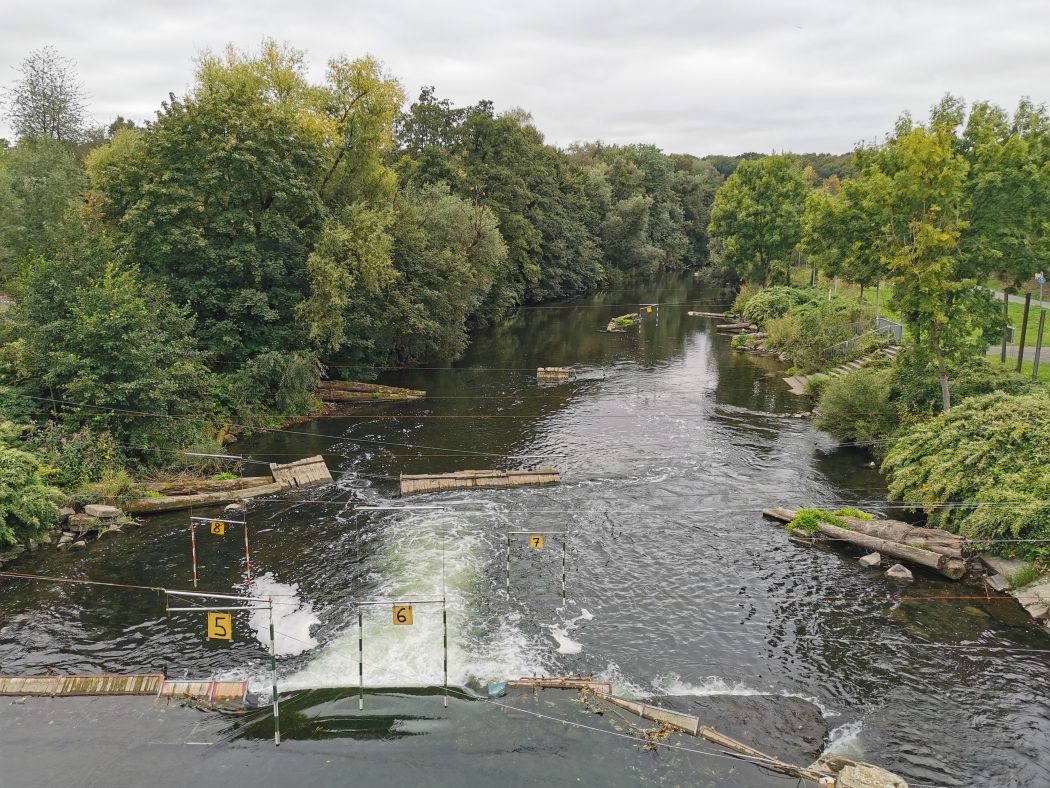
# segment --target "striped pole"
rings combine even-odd
[[[269,612],[269,625],[272,679],[272,691],[274,718],[274,738],[276,747],[280,745],[279,702],[277,683],[277,667],[275,643],[275,636],[273,616],[273,608],[272,597],[268,598]]]
[[[191,519],[190,529],[191,533],[192,570],[193,574],[193,586],[195,589],[198,585],[197,562],[195,532],[195,525]]]
[[[448,708],[448,640],[447,617],[447,613],[445,600],[443,598],[442,603],[443,639],[444,651],[444,707]]]
[[[363,709],[364,686],[363,679],[363,613],[359,606],[358,618],[359,630],[359,710]]]
[[[244,527],[244,539],[246,558],[247,578],[249,587],[252,581],[249,543],[248,526],[246,521]]]
[[[566,596],[566,563],[567,541],[567,533],[563,539],[562,566],[562,574],[561,579],[562,583],[562,599],[564,604]]]
[[[509,597],[510,591],[511,556],[511,537],[509,533],[507,536],[507,547],[506,570],[506,590]]]

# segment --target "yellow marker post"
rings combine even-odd
[[[411,605],[393,605],[392,612],[394,625],[413,625],[413,614]]]
[[[208,612],[207,633],[209,639],[217,639],[232,640],[232,614],[228,613],[212,612]]]
[[[214,535],[220,535],[220,536],[225,534],[225,523],[220,521],[212,521],[210,524],[210,533]]]
[[[529,539],[529,544],[530,548],[535,549],[544,549],[544,535],[540,534],[532,534]]]

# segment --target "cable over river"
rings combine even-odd
[[[342,785],[350,771],[362,784],[483,785],[498,783],[781,785],[783,781],[690,740],[673,740],[696,750],[639,750],[627,721],[603,720],[550,689],[519,712],[454,696],[446,714],[439,694],[366,692],[364,717],[357,714],[358,600],[447,598],[450,684],[482,695],[489,680],[578,673],[611,682],[617,692],[711,715],[736,715],[750,727],[750,744],[779,755],[792,748],[834,751],[883,766],[920,785],[1050,785],[1050,642],[1010,598],[979,599],[983,589],[922,574],[908,586],[857,568],[855,555],[797,544],[759,513],[764,506],[854,505],[877,513],[887,491],[863,452],[842,448],[793,414],[809,406],[783,384],[784,364],[732,351],[712,319],[688,316],[688,310],[721,311],[726,301],[681,274],[648,286],[519,311],[498,326],[477,331],[466,357],[449,367],[384,373],[378,382],[428,391],[426,400],[354,404],[337,416],[254,438],[232,448],[253,459],[280,461],[322,453],[336,483],[250,504],[253,584],[244,581],[243,541],[198,536],[200,590],[274,595],[281,692],[291,692],[281,716],[286,742],[275,755],[264,721],[221,730],[222,747],[170,759],[174,769],[219,769],[227,786],[283,784],[309,769],[304,785]],[[249,678],[254,693],[268,693],[268,623],[262,614],[234,612],[232,642],[205,639],[203,615],[170,614],[154,593],[0,579],[0,673],[166,672],[171,677]],[[191,586],[188,513],[154,517],[146,527],[81,552],[38,551],[11,568],[24,572],[175,588]],[[366,688],[439,686],[443,683],[441,605],[419,605],[410,626],[391,626],[389,607],[365,607],[362,645]],[[398,474],[542,466],[560,469],[558,486],[397,496]],[[96,785],[108,784],[105,748],[67,730],[47,751],[71,747]],[[624,333],[605,333],[606,323],[636,304],[661,304]],[[551,366],[575,367],[575,380],[538,386],[534,370]],[[109,699],[114,715],[150,715],[129,700]],[[355,512],[351,500],[374,505],[448,508]],[[151,784],[179,785],[184,772],[159,770]],[[544,549],[530,549],[527,533],[545,533]],[[15,755],[4,732],[3,768]],[[507,590],[507,533],[511,536],[510,594]],[[567,600],[560,596],[564,544]],[[605,730],[569,727],[558,718]]]

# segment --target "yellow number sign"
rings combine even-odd
[[[225,523],[218,521],[212,521],[210,524],[210,533],[214,535],[224,535],[225,531]]]
[[[530,547],[534,549],[544,549],[544,536],[540,534],[535,534],[530,536],[529,543]]]
[[[208,638],[213,639],[217,639],[232,640],[232,614],[216,612],[208,612],[207,630]]]
[[[653,308],[651,307],[647,307],[646,310],[647,313],[651,313],[653,312]]]
[[[413,620],[412,605],[393,605],[393,625],[413,625]]]

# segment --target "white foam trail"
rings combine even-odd
[[[653,680],[654,694],[672,696],[697,696],[701,697],[719,695],[795,697],[806,701],[817,707],[826,719],[837,717],[841,714],[829,708],[816,697],[784,690],[761,690],[750,687],[742,682],[729,683],[723,677],[709,676],[699,684],[684,682],[678,674],[671,673]]]
[[[860,760],[864,755],[864,751],[860,741],[860,734],[863,728],[863,721],[857,720],[837,727],[829,732],[829,741],[824,753],[833,753]]]
[[[277,656],[294,656],[316,647],[319,643],[311,636],[310,629],[321,622],[314,612],[312,603],[301,600],[298,596],[298,585],[278,582],[271,572],[254,579],[251,585],[251,595],[259,597],[274,596],[273,613],[275,634],[274,643]],[[269,621],[269,610],[256,608],[249,615],[249,624],[255,631],[256,637],[268,650],[270,646]]]
[[[566,629],[554,625],[549,627],[549,629],[553,637],[558,644],[557,652],[563,654],[577,654],[581,652],[583,647],[581,643],[575,641],[570,638]]]
[[[371,561],[380,584],[368,592],[369,599],[405,602],[415,599],[440,599],[444,589],[448,619],[448,658],[449,684],[460,686],[545,673],[539,644],[532,644],[517,625],[518,616],[504,615],[480,622],[474,609],[479,586],[478,568],[492,551],[490,518],[484,514],[417,511],[384,518],[383,528],[369,546],[374,552]],[[441,604],[414,605],[412,626],[393,626],[391,608],[385,605],[363,607],[364,657],[364,684],[369,687],[440,685],[444,682]],[[305,667],[281,682],[290,689],[358,685],[358,628],[355,621],[322,648]]]

